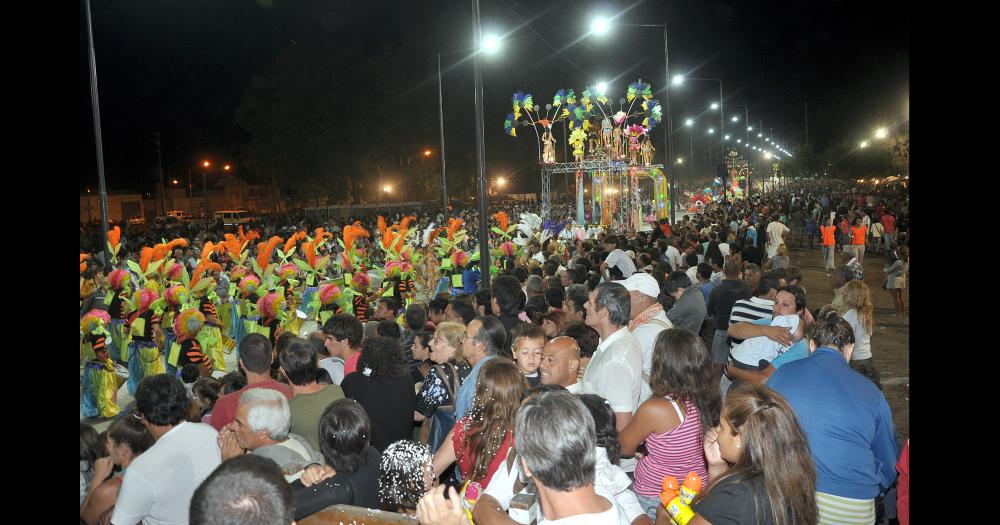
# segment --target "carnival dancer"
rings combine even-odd
[[[81,329],[84,335],[83,350],[87,359],[83,365],[83,383],[82,416],[86,418],[98,417],[111,418],[117,416],[121,410],[116,403],[117,391],[126,379],[118,374],[109,353],[107,343],[109,334],[106,328],[112,320],[107,311],[92,309],[81,320]]]
[[[108,329],[110,333],[109,355],[115,360],[125,364],[128,360],[128,350],[126,340],[125,324],[126,316],[126,306],[130,290],[131,274],[123,269],[115,269],[108,276],[110,302],[106,297],[105,302],[108,306],[108,311],[111,320]]]
[[[197,302],[199,311],[204,315],[205,321],[198,337],[203,352],[211,358],[215,370],[225,372],[227,368],[225,363],[222,343],[221,322],[219,318],[216,303],[218,297],[215,291],[215,280],[211,273],[222,272],[221,264],[209,261],[212,253],[222,250],[222,245],[213,245],[212,241],[207,241],[202,249],[201,260],[195,269],[190,280],[190,293],[193,300]]]
[[[282,330],[283,312],[286,304],[283,295],[272,292],[260,298],[257,303],[257,308],[260,318],[256,323],[266,331],[257,331],[267,336],[270,341],[273,349],[278,336]]]
[[[151,289],[152,281],[143,288],[135,292],[133,303],[136,309],[129,315],[125,326],[130,337],[128,345],[128,364],[129,376],[127,386],[130,394],[134,395],[139,382],[146,376],[166,373],[160,350],[156,343],[156,339],[160,336],[159,329],[161,317],[154,312],[151,306],[159,297],[155,290]]]
[[[174,319],[180,312],[181,306],[187,303],[189,299],[189,292],[186,286],[180,285],[176,285],[168,288],[164,293],[165,305],[164,311],[161,315],[161,329],[164,339],[162,347],[165,353],[169,353],[170,348],[177,338],[173,328]],[[168,362],[165,365],[165,372],[174,376],[176,368]]]
[[[176,316],[173,327],[177,337],[176,341],[170,347],[168,357],[168,363],[174,366],[177,371],[174,375],[179,376],[183,366],[190,363],[198,366],[200,377],[210,377],[213,369],[212,359],[204,353],[198,337],[205,324],[205,316],[196,308],[188,308],[183,310]]]

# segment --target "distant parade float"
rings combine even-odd
[[[542,177],[542,220],[551,219],[551,175],[559,173],[575,173],[576,227],[589,223],[616,229],[638,230],[645,218],[663,219],[670,215],[668,188],[663,164],[653,164],[654,147],[650,132],[662,121],[662,108],[658,100],[653,98],[651,86],[640,79],[629,85],[624,97],[616,104],[605,95],[606,86],[589,86],[579,96],[571,89],[559,89],[544,109],[534,103],[533,94],[517,91],[512,96],[512,111],[505,119],[504,128],[506,135],[517,138],[519,128],[531,127],[535,133],[538,147],[538,159]],[[560,121],[563,125],[562,133],[564,162],[557,162],[557,134],[552,131]],[[651,196],[643,200],[639,182],[647,178],[652,181]],[[642,212],[643,201],[652,204],[652,209]],[[590,188],[585,189],[585,179],[590,179]]]

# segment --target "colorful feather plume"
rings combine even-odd
[[[457,251],[452,254],[451,258],[452,262],[455,267],[464,267],[469,260],[469,256],[466,252],[462,251]]]
[[[298,231],[291,236],[285,243],[283,250],[282,250],[286,255],[291,253],[294,248],[296,243],[300,240],[304,239],[308,236],[305,231]]]
[[[516,249],[515,245],[511,241],[507,241],[502,243],[499,248],[501,252],[504,256],[511,257],[515,255]]]
[[[463,224],[465,220],[458,218],[449,218],[448,234],[447,234],[449,241],[454,241],[454,236],[455,234]]]
[[[424,245],[427,246],[431,245],[441,232],[444,231],[444,227],[439,226],[433,229],[433,230],[426,234]]]
[[[119,226],[114,226],[112,230],[108,231],[108,242],[113,249],[117,248],[119,246],[121,235],[121,230]]]
[[[505,211],[500,211],[492,216],[497,219],[500,229],[507,232],[509,225],[509,218]]]
[[[350,250],[354,245],[355,240],[359,237],[369,238],[369,232],[360,225],[360,221],[356,221],[353,225],[346,226],[343,230],[343,237],[345,249]]]
[[[179,263],[175,263],[168,268],[166,272],[168,279],[172,281],[179,281],[182,279],[183,271],[183,266]]]
[[[232,234],[224,234],[224,241],[221,243],[224,248],[230,257],[235,260],[238,259],[244,246],[242,241]]]
[[[380,234],[381,235],[385,235],[384,234],[387,229],[386,221],[382,215],[377,216],[377,228]]]
[[[504,123],[504,130],[506,134],[512,137],[516,137],[516,129],[515,125],[516,121],[516,117],[514,113],[509,113],[506,117]]]
[[[194,289],[204,273],[207,271],[222,271],[222,267],[217,263],[211,262],[207,262],[202,260],[195,269],[190,280],[190,285],[192,289]]]
[[[154,252],[154,248],[148,247],[143,247],[140,252],[139,265],[143,273],[146,272],[150,262],[153,260]]]
[[[282,241],[281,237],[277,236],[273,236],[266,242],[257,244],[257,262],[260,268],[260,271],[264,271],[269,264],[273,251]]]
[[[361,290],[366,290],[370,283],[370,279],[366,272],[359,272],[354,275],[352,279],[352,283],[356,289]]]

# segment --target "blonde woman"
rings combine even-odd
[[[788,267],[790,263],[787,245],[781,243],[777,248],[776,255],[769,259],[765,266],[765,270],[779,269]]]
[[[871,364],[872,358],[870,339],[874,327],[873,318],[873,306],[869,287],[862,281],[852,280],[846,284],[842,295],[845,307],[847,311],[843,317],[850,325],[853,330],[855,339],[855,348],[850,361]]]

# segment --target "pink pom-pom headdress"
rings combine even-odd
[[[267,294],[259,299],[257,303],[258,311],[263,318],[272,318],[276,317],[278,312],[282,310],[284,306],[284,296],[272,292]]]
[[[110,316],[107,311],[98,309],[92,309],[84,315],[81,321],[81,330],[88,335],[92,334],[97,327],[107,327],[110,323]]]
[[[166,300],[169,305],[175,306],[186,302],[189,296],[189,291],[184,285],[177,285],[171,287],[166,290],[165,295]]]
[[[251,274],[243,277],[239,284],[240,291],[243,297],[246,298],[256,293],[260,285],[260,279],[256,276]]]
[[[318,293],[321,304],[325,306],[332,304],[339,300],[342,295],[340,288],[333,284],[324,284],[319,287]]]
[[[115,269],[108,276],[108,282],[112,289],[117,290],[121,290],[124,286],[128,284],[131,278],[129,273],[125,270],[121,269]]]
[[[184,311],[177,315],[174,321],[174,329],[175,333],[179,339],[187,339],[195,337],[204,325],[205,321],[204,315],[197,308],[193,308]]]
[[[298,271],[298,267],[294,264],[289,263],[281,266],[278,270],[277,274],[282,280],[286,280],[290,278],[296,278]]]
[[[137,308],[137,312],[141,314],[149,309],[150,305],[159,298],[157,293],[147,288],[144,288],[137,291],[134,296],[134,301]]]

